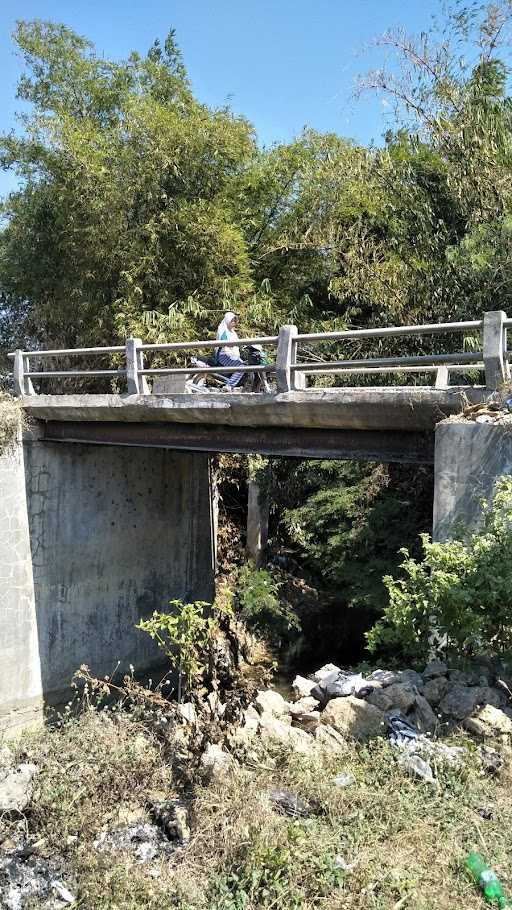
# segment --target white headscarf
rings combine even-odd
[[[232,312],[226,312],[217,330],[217,339],[224,341],[233,341],[238,340],[237,332],[229,328],[229,324],[236,316],[236,314]],[[234,359],[240,359],[240,352],[238,346],[230,346],[225,348],[220,347],[220,352]]]

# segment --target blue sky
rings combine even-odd
[[[201,101],[214,106],[227,103],[252,121],[263,144],[291,140],[306,124],[320,130],[333,130],[363,143],[379,142],[389,123],[385,108],[377,98],[354,102],[351,97],[357,75],[378,63],[377,52],[367,45],[387,28],[400,25],[415,33],[430,26],[432,14],[440,10],[437,0],[312,0],[143,0],[0,0],[0,51],[3,69],[0,84],[0,133],[15,127],[15,92],[20,66],[10,37],[16,20],[37,18],[60,21],[93,40],[99,52],[110,58],[125,58],[133,48],[144,53],[156,37],[164,37],[170,27],[175,27],[195,93]],[[13,186],[12,176],[0,173],[0,195]]]

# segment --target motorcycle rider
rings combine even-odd
[[[237,318],[237,314],[227,311],[218,327],[216,336],[219,341],[238,341],[238,336],[235,329]],[[227,347],[220,347],[216,349],[216,358],[219,364],[224,367],[236,367],[245,365],[240,356],[239,347],[235,345]],[[232,392],[239,383],[244,375],[243,371],[236,371],[228,376],[224,391],[228,392]]]

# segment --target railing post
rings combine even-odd
[[[279,331],[276,359],[276,373],[277,387],[279,392],[288,392],[296,388],[294,371],[291,370],[291,366],[296,362],[296,343],[295,339],[298,334],[298,328],[294,325],[283,325]]]
[[[128,394],[149,394],[149,387],[145,376],[139,374],[144,367],[143,353],[140,349],[142,342],[140,338],[128,338],[126,341],[126,353],[127,387]]]
[[[447,365],[442,365],[437,368],[436,375],[435,384],[435,388],[442,389],[448,388],[449,384],[449,371]]]
[[[506,360],[506,328],[504,324],[507,317],[505,311],[492,311],[484,313],[483,326],[483,357],[485,369],[486,388],[490,391],[495,391],[508,377],[509,373],[508,364]]]
[[[13,372],[14,382],[14,392],[17,397],[22,397],[26,395],[31,395],[35,394],[33,386],[29,377],[30,369],[30,359],[23,354],[23,351],[18,349],[15,352]]]

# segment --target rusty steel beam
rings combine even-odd
[[[280,427],[248,427],[242,426],[120,422],[46,421],[44,439],[49,442],[155,447],[187,451],[213,453],[224,452],[286,456],[301,458],[325,458],[383,462],[434,463],[434,434],[411,431],[384,431],[288,428]]]

